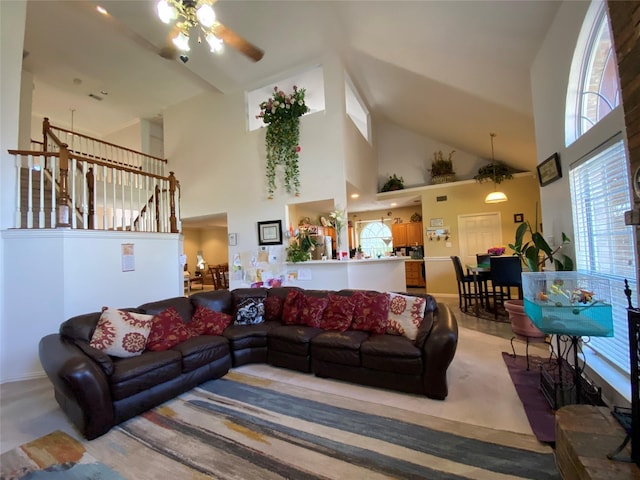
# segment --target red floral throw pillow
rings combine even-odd
[[[233,321],[233,317],[230,315],[212,310],[201,305],[198,305],[191,320],[187,326],[187,327],[194,335],[221,335],[225,328],[227,328]]]
[[[403,335],[415,342],[418,330],[423,321],[426,304],[426,299],[421,297],[408,296],[392,293],[388,293],[390,301],[389,312],[389,321],[387,329],[388,334],[399,335]]]
[[[313,327],[320,327],[323,313],[328,303],[328,298],[313,297],[302,294],[301,309],[298,319],[301,324],[307,325]]]
[[[355,302],[351,297],[338,295],[330,293],[328,297],[328,304],[325,310],[324,310],[322,319],[320,323],[320,328],[328,330],[346,331],[351,324],[353,318],[353,314],[355,306]]]
[[[266,321],[276,321],[281,319],[282,311],[283,309],[284,299],[275,295],[267,296],[265,300],[263,301],[265,313],[264,317]]]
[[[284,301],[282,315],[282,322],[287,325],[297,325],[301,323],[298,319],[301,308],[301,303],[303,294],[297,290],[291,290],[287,295]]]
[[[146,349],[153,351],[165,351],[182,342],[194,336],[177,312],[174,307],[169,307],[154,317],[153,322],[147,343]]]
[[[386,293],[368,292],[357,291],[351,296],[355,301],[355,306],[353,320],[350,329],[357,330],[367,331],[378,334],[382,334],[386,333],[388,323],[389,305],[389,297]]]
[[[148,315],[128,312],[111,308],[104,308],[93,334],[89,344],[92,347],[102,351],[109,355],[124,358],[140,355],[144,350],[152,325],[153,315]]]

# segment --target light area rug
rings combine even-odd
[[[111,470],[130,480],[142,480],[164,478],[187,479],[381,479],[385,478],[451,480],[559,479],[552,450],[536,441],[533,436],[475,426],[363,400],[350,398],[231,371],[224,379],[211,381],[117,427],[98,439],[82,443],[82,458],[97,459],[102,472],[72,477],[39,476],[18,478],[55,478],[116,480]]]

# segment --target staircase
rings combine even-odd
[[[179,184],[171,171],[169,176],[164,176],[165,160],[53,126],[45,119],[43,123],[44,143],[32,142],[32,151],[8,150],[15,158],[18,192],[16,200],[15,228],[60,228],[165,232],[180,232],[179,211]],[[76,148],[70,148],[59,137],[71,142]]]

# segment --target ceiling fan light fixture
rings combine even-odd
[[[157,12],[159,18],[163,23],[168,24],[173,20],[177,19],[177,12],[174,6],[170,5],[166,0],[160,0],[157,4],[156,8]]]
[[[179,32],[179,34],[172,40],[175,46],[180,50],[184,52],[186,52],[190,51],[189,42],[189,36],[183,32]]]
[[[209,44],[210,50],[212,52],[218,52],[222,50],[223,44],[223,40],[219,38],[212,33],[208,33],[205,38],[208,44]]]
[[[210,28],[214,25],[216,19],[216,15],[211,5],[207,4],[203,4],[198,7],[196,13],[197,19],[203,27]]]
[[[485,203],[489,204],[500,203],[508,201],[508,199],[505,193],[498,191],[493,191],[487,195],[485,199]]]

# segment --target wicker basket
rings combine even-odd
[[[455,174],[447,174],[443,175],[436,175],[431,177],[431,183],[434,184],[440,184],[454,182],[456,178],[455,179]]]

